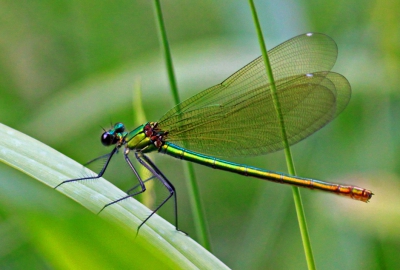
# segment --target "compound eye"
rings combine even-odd
[[[123,133],[125,131],[125,127],[124,124],[120,123],[116,123],[114,126],[114,129],[115,133]]]
[[[115,135],[111,134],[107,131],[105,132],[101,135],[101,141],[104,146],[109,146],[113,144],[115,144]]]

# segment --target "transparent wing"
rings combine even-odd
[[[219,156],[258,155],[283,149],[280,126],[271,97],[270,88],[262,59],[258,58],[220,84],[205,90],[178,105],[165,114],[159,121],[160,128],[169,131],[167,140],[194,151]],[[335,62],[337,55],[337,48],[335,42],[327,36],[322,34],[306,34],[294,38],[285,42],[271,50],[269,54],[273,70],[289,143],[293,144],[307,137],[328,123],[340,113],[346,106],[349,100],[351,93],[350,85],[344,77],[337,73],[329,72]]]

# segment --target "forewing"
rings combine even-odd
[[[275,81],[294,76],[321,71],[330,71],[336,61],[337,55],[337,45],[329,36],[318,33],[309,33],[297,36],[271,49],[268,53],[274,76]],[[180,112],[197,109],[222,103],[226,100],[232,99],[254,89],[264,87],[269,82],[262,57],[261,56],[248,64],[232,75],[220,84],[205,90],[179,104],[166,113],[159,121],[167,123],[170,117]]]
[[[159,121],[160,128],[169,132],[167,140],[194,151],[220,156],[255,155],[268,153],[282,149],[282,138],[281,129],[272,100],[263,60],[259,57],[232,75],[222,83],[201,92],[178,105],[166,113]],[[301,35],[291,39],[281,44],[269,51],[269,56],[273,71],[279,99],[285,123],[289,143],[293,144],[305,138],[332,120],[348,103],[350,96],[350,87],[346,79],[340,75],[329,71],[335,63],[337,55],[337,46],[331,38],[322,34],[314,33]]]

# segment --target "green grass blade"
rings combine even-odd
[[[46,145],[30,137],[0,123],[0,161],[5,163],[26,174],[52,188],[64,180],[82,176],[82,166],[74,161]],[[142,228],[136,240],[132,245],[137,245],[156,254],[165,264],[174,269],[229,269],[210,253],[190,238],[175,230],[175,227],[157,215],[154,215]],[[94,213],[98,212],[105,204],[122,197],[126,194],[107,181],[103,178],[93,181],[71,183],[60,186],[55,192],[60,192],[79,203]],[[136,228],[141,222],[141,218],[149,215],[150,210],[145,207],[134,199],[128,199],[104,209],[99,216],[113,221],[136,234]],[[95,175],[89,170],[85,169],[84,175]],[[132,254],[132,259],[136,255]]]
[[[133,114],[133,121],[136,127],[146,122],[148,118],[146,117],[142,101],[142,95],[141,82],[140,78],[136,78],[133,88],[132,102]],[[150,181],[146,183],[146,191],[139,196],[142,198],[136,198],[146,206],[151,209],[155,209],[156,200],[155,185],[154,181]],[[146,175],[148,172],[144,166],[141,166],[137,168],[140,175]]]
[[[200,195],[193,166],[190,162],[185,162],[186,166],[185,179],[187,179],[188,190],[190,199],[190,203],[193,215],[198,240],[202,246],[211,251],[211,246],[208,234],[207,226],[206,224],[203,207],[201,203]],[[179,94],[176,81],[168,40],[162,14],[161,5],[159,0],[154,0],[155,7],[155,11],[158,25],[159,25],[160,40],[163,45],[163,51],[166,63],[170,85],[171,92],[174,99],[175,105],[179,104],[180,102]]]
[[[181,103],[180,99],[177,85],[176,78],[174,72],[171,53],[165,26],[160,2],[159,0],[155,0],[154,2],[156,17],[156,22],[158,25],[159,34],[160,38],[160,42],[162,43],[163,54],[165,58],[166,69],[167,69],[169,81],[171,89],[171,94],[173,95],[174,103],[177,104]]]
[[[285,125],[277,95],[276,88],[273,76],[273,73],[268,56],[267,51],[262,32],[253,0],[249,0],[249,4],[251,9],[253,18],[257,33],[264,61],[266,68],[267,75],[271,86],[271,91],[276,111],[281,123],[282,137],[288,170],[291,175],[296,175],[295,169],[291,152],[286,133]],[[307,225],[302,202],[300,194],[299,188],[293,186],[292,189],[298,221],[299,225],[304,249],[308,267],[310,269],[316,269],[314,258],[312,251]]]

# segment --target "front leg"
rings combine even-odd
[[[144,182],[141,178],[139,174],[129,158],[129,148],[126,148],[124,152],[124,157],[127,163],[134,173],[139,183],[138,185],[133,188],[135,188],[139,186],[142,188],[138,191],[134,193],[130,194],[112,202],[105,205],[103,207],[98,213],[99,214],[107,207],[114,204],[126,199],[142,193],[146,191],[146,186],[145,188]]]

